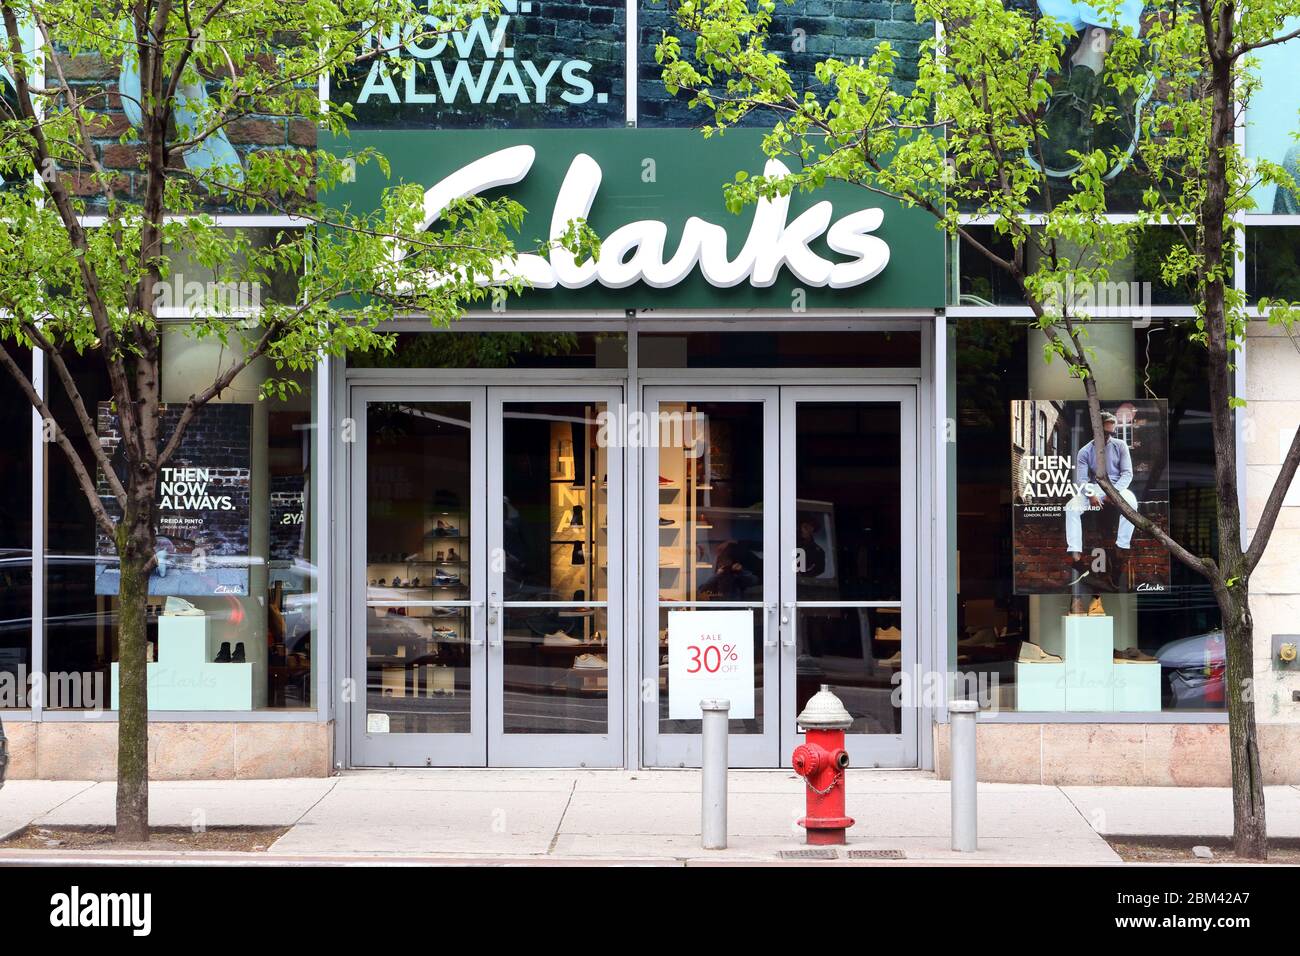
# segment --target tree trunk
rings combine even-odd
[[[1234,826],[1233,841],[1235,853],[1241,857],[1263,860],[1267,858],[1267,835],[1263,783],[1258,742],[1253,691],[1253,624],[1248,601],[1248,587],[1243,581],[1219,593],[1219,600],[1225,638],[1226,667],[1225,686],[1228,709]]]
[[[116,841],[125,843],[147,842],[149,837],[148,749],[148,709],[146,656],[147,592],[153,554],[152,507],[148,505],[142,509],[129,508],[118,527],[118,548],[120,567],[118,618],[119,680],[116,815]]]

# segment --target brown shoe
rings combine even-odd
[[[1088,608],[1087,613],[1088,616],[1105,616],[1106,613],[1102,603],[1102,599],[1100,595],[1094,595]]]
[[[1070,610],[1070,615],[1075,616],[1084,616],[1089,614],[1085,603],[1085,599],[1081,596],[1076,596],[1072,598]]]

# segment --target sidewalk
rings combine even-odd
[[[239,861],[284,864],[330,861],[573,863],[585,861],[660,863],[780,862],[780,851],[801,848],[802,782],[789,771],[733,771],[730,776],[729,849],[706,852],[699,847],[700,781],[697,771],[406,771],[356,771],[328,779],[158,782],[152,785],[151,808],[155,826],[290,825],[291,830],[266,853],[238,855]],[[1230,791],[1216,788],[1063,787],[981,783],[979,798],[980,851],[971,855],[949,851],[949,784],[921,771],[849,771],[849,814],[856,818],[848,849],[902,850],[905,862],[1084,865],[1120,862],[1101,835],[1211,836],[1231,834]],[[0,793],[0,837],[33,823],[48,825],[104,825],[113,822],[113,783],[11,780]],[[1276,837],[1300,837],[1300,787],[1273,787],[1268,790],[1269,833]],[[114,851],[12,851],[0,851],[0,864],[8,860],[105,861]],[[194,854],[130,854],[131,858],[216,862],[232,855]]]

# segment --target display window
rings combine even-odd
[[[949,649],[953,668],[997,688],[993,703],[998,710],[1039,713],[1072,712],[1099,714],[1222,710],[1225,706],[1224,640],[1216,604],[1204,580],[1169,555],[1160,542],[1123,519],[1095,483],[1099,461],[1078,383],[1043,360],[1040,331],[1006,319],[955,320],[955,452],[950,505],[956,511],[956,618]],[[1106,469],[1126,500],[1196,553],[1215,553],[1213,452],[1203,346],[1196,342],[1193,323],[1093,322],[1090,329],[1107,441]]]

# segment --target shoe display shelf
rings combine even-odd
[[[163,615],[158,618],[158,661],[146,664],[146,679],[150,711],[251,711],[254,706],[254,662],[213,663],[219,649],[210,632],[209,620],[206,615],[181,616]],[[119,687],[119,663],[110,665],[111,709],[118,709]]]
[[[1161,710],[1161,669],[1157,662],[1116,663],[1114,659],[1114,619],[1109,616],[1066,615],[1062,619],[1065,646],[1061,662],[1016,663],[1016,709],[1021,712],[1046,711],[1087,712],[1152,712]]]
[[[713,530],[707,514],[713,489],[712,479],[711,448],[706,425],[703,434],[683,434],[681,443],[673,446],[668,440],[678,438],[670,434],[660,435],[658,487],[659,587],[661,599],[688,602],[698,599],[698,587],[712,576],[713,564],[708,531]],[[702,420],[698,409],[684,402],[663,405],[663,413],[691,423]],[[703,454],[695,454],[697,449],[703,449]]]

